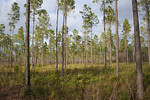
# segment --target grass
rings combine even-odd
[[[85,69],[84,70],[84,65],[80,64],[69,64],[67,69],[65,69],[65,73],[63,77],[61,75],[61,66],[59,66],[59,73],[55,75],[55,65],[48,66],[42,67],[38,66],[31,69],[31,90],[30,92],[25,89],[25,84],[24,67],[22,66],[16,66],[12,68],[4,67],[0,67],[0,98],[3,99],[29,99],[60,100],[106,100],[110,99],[119,100],[129,100],[136,99],[136,68],[134,63],[129,64],[131,65],[126,66],[126,64],[122,63],[120,64],[119,75],[120,75],[119,80],[116,76],[116,65],[114,64],[111,66],[107,66],[107,69],[105,70],[103,65],[87,65],[89,66]],[[150,68],[148,68],[148,64],[144,62],[143,67],[143,72],[145,91],[145,98],[146,100],[150,99]]]

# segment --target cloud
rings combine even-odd
[[[100,21],[100,23],[96,26],[98,27],[93,27],[93,32],[98,35],[100,35],[103,31],[103,21],[102,23],[103,14],[104,13],[100,12],[100,5],[98,4],[94,4],[93,5],[92,0],[75,0],[75,11],[68,14],[68,19],[67,24],[69,28],[69,33],[70,33],[75,29],[79,30],[80,34],[82,34],[82,22],[83,22],[81,14],[78,12],[81,11],[83,9],[83,5],[86,4],[91,7],[93,12],[97,15]],[[16,2],[19,4],[20,8],[20,15],[21,13],[20,20],[16,25],[15,33],[16,32],[17,32],[19,27],[22,26],[24,27],[24,31],[25,29],[25,21],[26,19],[24,15],[25,10],[24,5],[26,0],[1,0],[0,3],[0,25],[1,23],[5,24],[6,28],[6,33],[9,33],[9,28],[8,23],[9,23],[7,19],[8,19],[8,15],[6,15],[10,12],[11,6],[14,3],[12,2]],[[130,24],[131,24],[132,28],[132,34],[133,32],[133,22],[132,5],[132,1],[130,0],[118,0],[118,10],[119,22],[121,25],[122,26],[124,19],[128,19]],[[47,10],[50,17],[50,22],[52,25],[51,29],[55,30],[56,24],[56,17],[57,4],[56,0],[43,0],[44,2],[41,9],[45,9]],[[62,11],[60,11],[59,16],[59,31],[62,27]],[[114,35],[115,33],[115,23],[112,27],[112,31]],[[121,34],[122,28],[123,27],[119,27],[119,34]],[[32,34],[32,22],[31,25],[31,31],[30,31]],[[115,8],[114,4],[113,3],[112,7]]]

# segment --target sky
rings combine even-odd
[[[100,22],[98,25],[93,28],[93,33],[99,35],[103,32],[103,21],[102,23],[103,14],[104,13],[100,12],[100,4],[95,4],[91,2],[94,0],[75,0],[75,10],[71,12],[68,14],[67,25],[69,27],[69,31],[70,35],[71,33],[74,29],[77,29],[78,30],[80,35],[83,35],[82,30],[82,24],[83,20],[82,19],[82,15],[78,12],[81,11],[83,9],[83,5],[86,4],[90,7],[91,7],[92,11],[97,15]],[[24,5],[26,2],[26,0],[0,0],[0,24],[4,24],[6,27],[6,33],[9,33],[9,29],[8,22],[9,24],[8,17],[8,13],[10,13],[11,5],[12,7],[13,2],[17,2],[20,7],[20,19],[16,25],[15,32],[16,33],[18,32],[18,28],[21,26],[23,26],[25,30],[25,21],[26,19],[24,15],[25,10]],[[128,19],[130,24],[131,24],[131,30],[130,34],[133,34],[134,29],[133,26],[133,21],[132,4],[132,0],[118,0],[118,19],[121,26],[119,28],[119,33],[120,37],[122,33],[122,28],[124,20],[127,19]],[[51,29],[56,30],[55,28],[56,26],[56,20],[57,0],[43,0],[42,8],[40,9],[45,9],[47,10],[50,17],[50,22],[52,25]],[[62,12],[60,12],[59,21],[59,30],[61,29],[62,23]],[[113,24],[112,27],[112,33],[115,34],[115,24]],[[31,29],[30,33],[32,34],[32,22],[31,25]],[[113,8],[115,8],[114,3],[112,5]]]

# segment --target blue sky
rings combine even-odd
[[[78,12],[83,9],[83,5],[86,4],[91,7],[93,12],[95,12],[96,16],[97,14],[100,21],[96,28],[95,26],[93,29],[94,34],[96,34],[100,35],[103,31],[103,24],[102,19],[103,13],[98,9],[100,8],[99,4],[94,4],[93,5],[92,0],[75,0],[75,7],[76,5],[75,11],[71,12],[68,16],[68,20],[67,24],[69,28],[69,30],[70,34],[73,30],[73,29],[77,29],[81,35],[83,35],[81,31],[82,31],[82,18],[80,13]],[[11,6],[13,2],[17,2],[19,5],[21,9],[20,10],[21,15],[20,20],[16,25],[15,33],[17,33],[19,27],[21,26],[25,26],[25,17],[23,14],[25,11],[25,9],[23,5],[25,4],[26,0],[0,0],[0,24],[5,24],[6,28],[6,32],[8,33],[9,28],[8,23],[9,23],[7,19],[8,19],[8,15],[6,15],[10,12]],[[119,26],[119,34],[121,34],[123,21],[126,19],[128,19],[130,24],[133,26],[132,6],[132,0],[118,0],[118,10],[119,22],[121,26],[120,28]],[[57,7],[56,2],[58,0],[43,0],[44,2],[42,5],[42,9],[46,9],[47,10],[50,17],[50,22],[52,25],[51,29],[55,30],[56,22],[56,11]],[[59,23],[59,29],[61,28],[62,24],[62,12],[60,12]],[[112,31],[114,35],[115,33],[115,25],[116,24],[112,25]],[[132,35],[133,33],[133,27],[132,27],[131,32]],[[112,5],[113,9],[115,7],[113,3]],[[32,24],[30,25],[32,26]],[[30,28],[32,29],[32,27]],[[32,34],[32,30],[31,31]]]

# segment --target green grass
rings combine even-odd
[[[131,63],[128,67],[127,65],[123,63],[120,64],[119,75],[120,75],[119,80],[116,76],[116,65],[114,64],[111,66],[107,66],[107,69],[105,70],[103,65],[90,65],[85,69],[84,70],[84,65],[74,64],[70,64],[66,70],[65,68],[65,73],[63,77],[61,75],[61,66],[59,66],[59,73],[55,75],[55,65],[48,66],[42,67],[38,66],[31,69],[31,90],[30,92],[25,89],[25,84],[24,67],[22,66],[16,66],[12,68],[2,67],[0,67],[0,98],[5,99],[34,99],[67,100],[106,100],[110,99],[121,100],[129,100],[133,98],[137,99],[136,98],[136,69],[135,64]],[[148,68],[148,64],[144,62],[143,67],[143,72],[145,91],[145,99],[150,99],[150,68]]]

